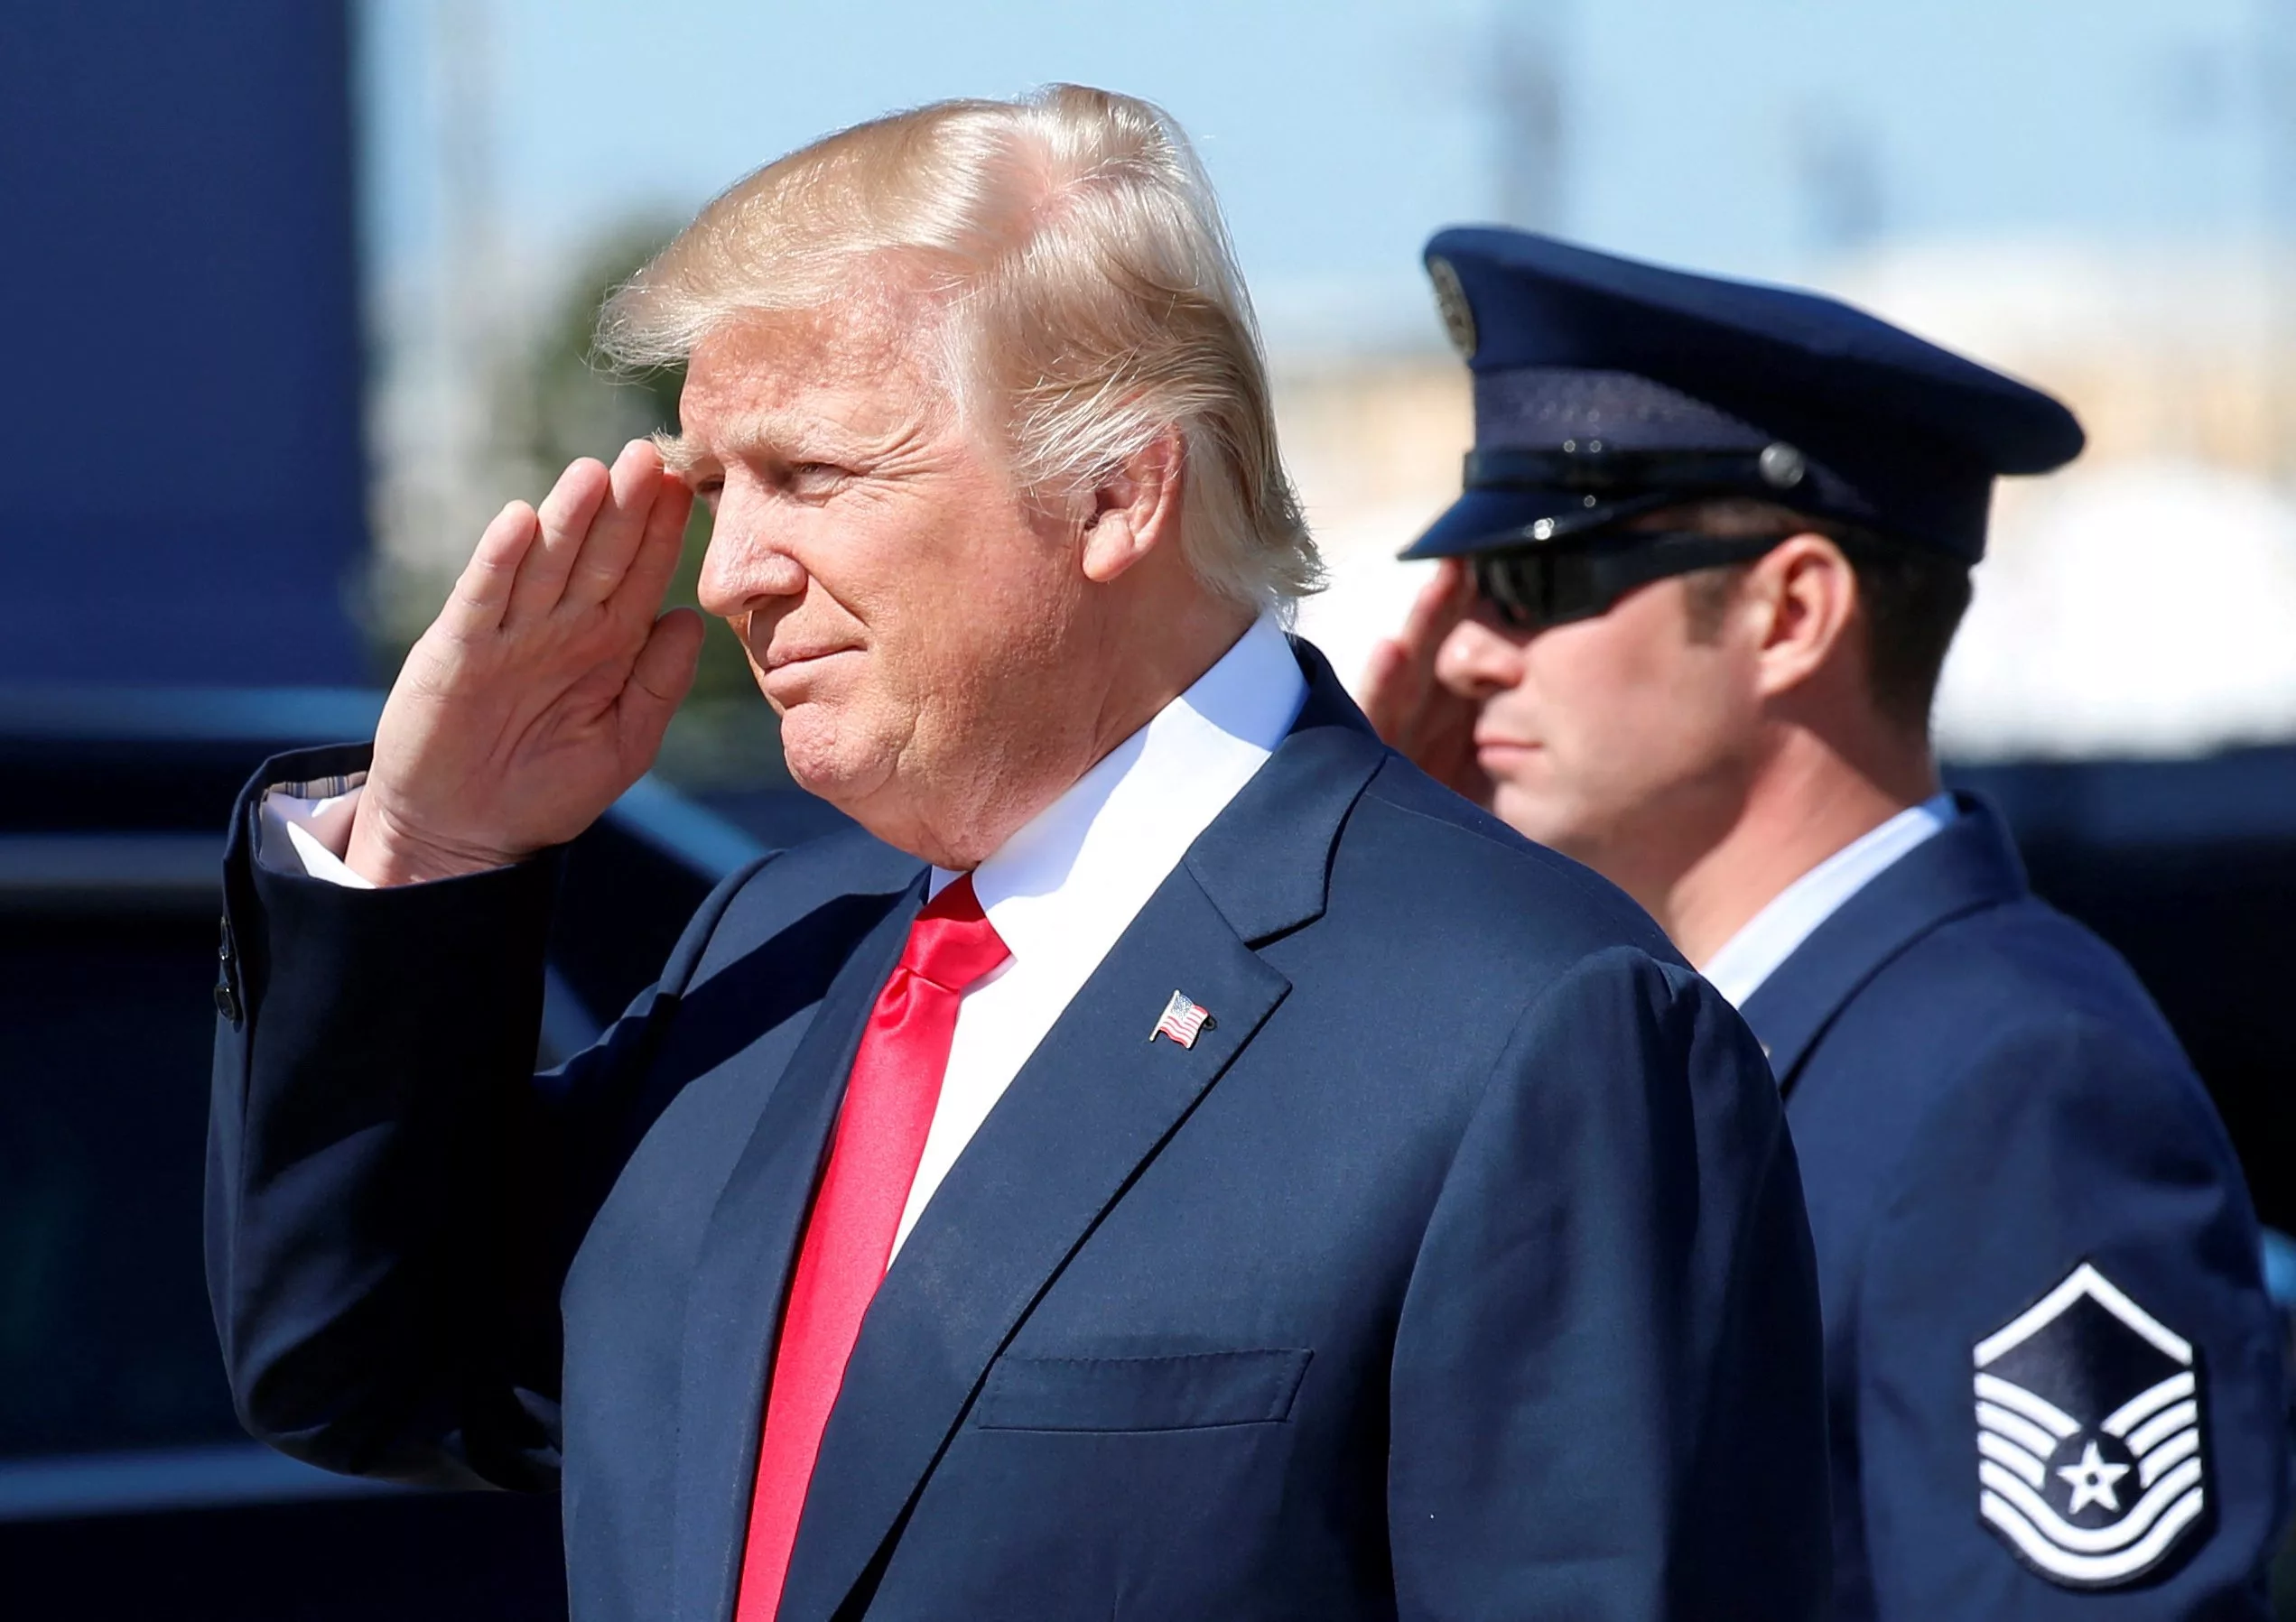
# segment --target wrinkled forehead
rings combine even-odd
[[[832,305],[815,310],[756,312],[722,324],[703,337],[692,351],[680,402],[681,433],[661,440],[666,464],[680,473],[739,459],[779,456],[804,457],[908,435],[953,416],[956,404],[940,361],[944,311],[923,297],[897,295],[881,287],[863,287]]]

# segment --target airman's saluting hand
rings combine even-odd
[[[1418,598],[1399,636],[1377,644],[1367,665],[1362,690],[1364,710],[1382,738],[1433,777],[1479,805],[1490,806],[1493,784],[1478,765],[1473,735],[1478,706],[1442,685],[1436,675],[1436,661],[1445,641],[1473,605],[1473,583],[1460,561],[1445,560]]]

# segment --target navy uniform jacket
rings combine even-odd
[[[1787,1092],[1817,1253],[1827,1331],[1839,1618],[2260,1618],[2268,1615],[2259,1576],[2284,1518],[2287,1436],[2276,1335],[2260,1279],[2258,1230],[2232,1148],[2175,1039],[2126,965],[2095,936],[2032,897],[2008,832],[1990,808],[1965,797],[1960,818],[1872,880],[1810,937],[1743,1006]]]
[[[1819,1320],[1799,1177],[1776,1093],[1745,1027],[1615,891],[1443,792],[1379,743],[1317,658],[1297,728],[1165,883],[1009,1087],[901,1247],[864,1323],[813,1476],[780,1616],[824,1618],[1809,1618],[1823,1608],[1829,1562]],[[530,1080],[552,875],[546,861],[427,885],[356,893],[255,865],[251,799],[237,812],[226,879],[244,1022],[220,1030],[209,1177],[210,1287],[234,1392],[254,1432],[325,1467],[416,1480],[562,1488],[575,1614],[716,1622],[730,1615],[775,1327],[803,1219],[860,1030],[921,902],[922,865],[857,834],[796,848],[735,878],[706,904],[654,990],[563,1071]],[[1191,1050],[1148,1036],[1176,987],[1214,1016]],[[360,753],[331,750],[274,762],[259,783],[356,770]]]

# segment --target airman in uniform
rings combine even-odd
[[[1436,236],[1426,258],[1449,331],[1473,370],[1476,430],[1462,496],[1404,555],[1445,560],[1399,636],[1374,653],[1365,707],[1392,745],[1525,834],[1587,863],[1634,895],[1752,1026],[1785,1092],[1816,1242],[1826,1333],[1839,1618],[2263,1617],[2263,1574],[2289,1504],[2284,1383],[2251,1204],[2226,1133],[2179,1043],[2127,966],[2101,940],[2034,897],[2002,819],[1981,800],[1941,792],[1928,731],[1932,695],[1983,549],[1994,477],[2045,472],[2078,454],[2083,431],[2056,400],[1830,299],[1631,263],[1523,232],[1458,228]]]

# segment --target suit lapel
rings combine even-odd
[[[1317,656],[1301,648],[1311,682],[1310,701],[1282,746],[1193,847],[1029,1058],[935,1192],[870,1306],[823,1442],[785,1588],[780,1622],[826,1622],[872,1574],[872,1568],[971,1402],[992,1360],[1110,1207],[1250,1041],[1290,987],[1251,948],[1321,913],[1331,848],[1348,811],[1386,755]],[[1213,1019],[1188,1049],[1149,1034],[1175,989],[1210,1011]]]
[[[761,1074],[748,1079],[762,1103],[746,1145],[717,1202],[703,1238],[688,1301],[678,1406],[675,1615],[696,1622],[731,1615],[755,1476],[763,1392],[797,1243],[855,1052],[878,991],[897,963],[924,893],[923,873],[906,891],[887,896],[887,913],[847,956],[778,1078]],[[746,1053],[729,1061],[736,1069],[752,1062]]]
[[[1781,1089],[1790,1092],[1804,1060],[1837,1014],[1882,969],[1920,938],[1957,916],[2015,899],[2029,892],[2023,868],[2004,823],[1989,803],[1966,794],[1957,797],[1961,813],[1953,823],[1899,859],[1856,893],[1805,940],[1747,1000],[1741,1013],[1763,1045]]]

